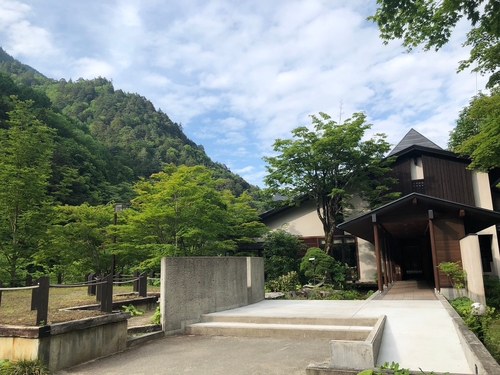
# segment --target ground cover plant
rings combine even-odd
[[[27,359],[21,359],[16,361],[0,360],[0,375],[46,375],[50,374],[50,372],[46,365],[40,360],[38,359],[31,360]]]
[[[478,338],[499,364],[500,362],[500,316],[495,308],[490,306],[486,306],[486,313],[481,316],[471,314],[473,301],[466,297],[460,297],[450,301],[450,303],[461,317],[466,325]]]
[[[50,288],[49,293],[49,303],[48,320],[47,324],[81,319],[105,314],[101,312],[93,310],[59,310],[65,308],[86,305],[95,304],[96,300],[95,296],[87,296],[87,288]],[[2,292],[2,298],[0,308],[0,324],[34,326],[36,319],[36,311],[30,311],[31,301],[31,290],[20,290],[16,291],[6,291]],[[130,293],[132,290],[132,286],[121,286],[114,286],[114,294]],[[112,300],[117,301],[130,298],[130,294],[121,296],[114,295]],[[159,288],[150,286],[148,291],[158,292]]]

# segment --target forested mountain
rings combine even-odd
[[[180,125],[171,121],[167,114],[155,109],[152,103],[143,96],[115,90],[111,81],[101,77],[90,80],[55,80],[46,77],[34,69],[16,60],[0,48],[0,127],[5,126],[6,112],[11,109],[12,103],[9,97],[14,94],[21,100],[33,100],[33,108],[38,118],[50,127],[56,129],[55,150],[53,158],[50,188],[52,194],[60,203],[76,205],[86,202],[93,204],[105,203],[113,200],[127,202],[133,195],[130,185],[141,177],[147,177],[161,170],[165,164],[203,165],[214,172],[214,177],[222,180],[222,187],[230,190],[237,196],[246,190],[257,191],[257,187],[252,186],[225,166],[210,159],[201,145],[197,145],[184,134]]]

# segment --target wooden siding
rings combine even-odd
[[[412,193],[412,186],[410,170],[410,164],[411,160],[407,157],[402,157],[393,164],[392,169],[391,177],[395,178],[399,181],[393,186],[392,190],[397,192],[401,192],[401,197]]]
[[[456,202],[474,206],[475,205],[473,188],[472,183],[472,172],[467,169],[467,163],[457,158],[456,160],[426,155],[421,155],[424,177],[422,190],[417,191],[423,194]],[[411,175],[411,168],[410,164],[414,159],[404,156],[393,163],[391,177],[398,179],[398,183],[391,190],[401,192],[402,197],[417,190],[412,186]]]
[[[464,237],[464,228],[462,219],[458,218],[447,218],[445,219],[438,219],[434,220],[435,245],[436,247],[437,260],[438,264],[442,262],[452,262],[461,261],[460,242],[459,244],[460,239]],[[448,277],[443,273],[439,271],[439,279],[441,287],[451,287]]]
[[[425,191],[427,195],[473,206],[475,205],[473,188],[472,183],[472,172],[466,168],[468,163],[458,160],[445,159],[424,155],[422,155],[422,161],[424,173]]]

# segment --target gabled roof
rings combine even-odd
[[[339,229],[343,230],[373,243],[374,239],[373,228],[373,219],[376,214],[376,221],[384,224],[391,223],[399,224],[413,220],[428,220],[428,211],[433,210],[440,214],[451,213],[456,213],[457,217],[461,209],[464,213],[463,217],[466,234],[475,233],[490,226],[500,223],[500,213],[493,211],[473,206],[466,205],[417,193],[412,193],[353,219],[344,222],[338,225]]]
[[[444,150],[433,142],[428,139],[412,128],[388,155],[389,156],[395,155],[400,152],[413,146],[418,146],[426,148],[429,148],[437,150],[444,151]]]
[[[279,207],[271,209],[260,214],[259,215],[259,216],[262,221],[269,219],[280,214],[284,212],[292,209],[298,206],[302,203],[308,201],[309,201],[310,198],[306,195],[302,196],[294,205],[293,203],[285,204]],[[275,199],[275,201],[283,201],[286,199]]]

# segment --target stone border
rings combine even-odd
[[[439,293],[435,293],[437,297],[452,319],[466,357],[470,369],[473,374],[486,375],[495,375],[500,374],[500,366],[491,355],[481,342],[472,331],[470,331],[454,308],[450,305],[447,299]]]

